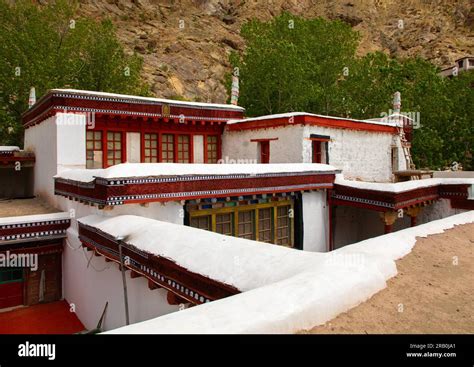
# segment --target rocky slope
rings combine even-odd
[[[191,100],[225,102],[227,97],[222,78],[229,69],[228,56],[231,50],[242,50],[245,44],[239,34],[241,24],[250,18],[269,19],[284,10],[307,17],[322,16],[331,19],[340,19],[347,22],[363,36],[358,53],[363,54],[371,51],[380,50],[400,57],[420,55],[439,66],[450,66],[456,58],[474,53],[474,0],[404,0],[239,0],[80,0],[80,11],[83,15],[99,18],[109,15],[117,26],[119,36],[130,52],[134,51],[143,55],[145,78],[151,85],[153,93],[159,97],[181,97]]]

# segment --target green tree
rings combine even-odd
[[[473,158],[474,140],[474,70],[461,73],[451,79],[447,79],[447,91],[446,95],[450,102],[450,116],[442,131],[442,136],[444,143],[444,152],[445,164],[450,164],[454,161],[462,164],[464,170],[474,170]]]
[[[456,161],[462,163],[465,169],[472,169],[473,123],[473,72],[465,73],[451,80],[440,77],[438,68],[422,58],[394,59],[381,52],[370,53],[362,57],[356,57],[355,53],[360,37],[347,25],[338,21],[329,21],[321,18],[305,19],[284,13],[268,22],[253,20],[242,26],[241,33],[246,42],[246,48],[242,54],[233,53],[230,58],[232,66],[238,69],[241,86],[239,104],[245,107],[249,116],[297,111],[363,119],[374,118],[390,112],[394,91],[400,91],[402,96],[402,111],[418,114],[421,125],[414,129],[412,150],[415,163],[420,168],[442,168]],[[230,87],[230,76],[225,83]]]
[[[5,0],[0,1],[0,144],[10,144],[21,145],[23,133],[21,122],[21,114],[26,110],[30,87],[35,87],[38,98],[51,88],[72,88],[143,95],[149,95],[148,86],[141,81],[142,60],[139,56],[126,54],[115,34],[114,28],[110,20],[97,21],[76,16],[77,4],[70,1],[60,0],[41,6],[26,0],[12,2]]]
[[[311,110],[323,113],[332,113],[337,103],[337,94],[336,83],[345,67],[351,63],[358,43],[359,35],[351,30],[350,26],[340,21],[330,21],[320,18],[306,20],[288,13],[284,13],[268,22],[253,20],[242,26],[241,34],[246,42],[246,48],[242,55],[234,53],[231,56],[231,65],[238,68],[241,84],[240,103],[246,107],[247,114],[251,116],[300,110]]]

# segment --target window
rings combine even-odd
[[[290,212],[291,206],[282,206],[277,208],[277,219],[276,238],[276,242],[278,245],[282,245],[286,246],[290,244]]]
[[[312,141],[312,163],[322,163],[322,145],[321,141]]]
[[[227,213],[225,214],[217,214],[216,217],[216,232],[221,234],[228,235],[233,235],[233,217],[232,213]]]
[[[165,162],[174,162],[174,135],[170,134],[163,134],[162,137],[162,161]]]
[[[211,218],[213,218],[209,215],[205,215],[207,216],[200,216],[191,218],[190,222],[190,226],[195,228],[207,230],[211,230],[212,229],[211,224]]]
[[[269,243],[273,242],[272,219],[272,208],[267,208],[263,209],[258,209],[258,235],[259,241]]]
[[[216,136],[207,136],[207,163],[217,163],[218,159],[218,137]]]
[[[293,200],[287,200],[273,201],[269,200],[267,202],[241,205],[234,205],[238,202],[228,202],[225,207],[208,209],[198,209],[194,203],[187,208],[190,214],[190,226],[219,233],[257,241],[276,244],[291,247],[293,246],[293,218],[290,214],[293,208]]]
[[[158,162],[158,134],[152,133],[145,133],[144,136],[144,162],[147,163],[154,163]]]
[[[110,166],[122,163],[122,132],[112,132],[108,131],[107,134],[107,165]]]
[[[190,163],[190,142],[189,135],[178,135],[178,142],[177,151],[178,157],[177,162],[180,163]]]
[[[265,164],[270,162],[270,142],[268,141],[261,141],[260,143],[259,141],[260,153],[260,162],[258,163],[263,163]]]
[[[86,131],[86,168],[90,169],[94,169],[103,168],[103,158],[102,135],[102,131]]]
[[[254,240],[255,238],[255,228],[254,211],[242,211],[238,213],[238,237]]]
[[[5,267],[7,268],[0,268],[0,284],[15,282],[19,282],[23,281],[23,269],[21,268]]]

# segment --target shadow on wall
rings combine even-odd
[[[14,167],[7,166],[7,167],[0,167],[0,199],[25,198],[29,198],[34,196],[34,167],[25,167],[20,170],[15,170]]]

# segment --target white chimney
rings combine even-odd
[[[401,110],[401,95],[398,91],[394,93],[393,104],[393,113],[395,114],[399,114]]]
[[[231,103],[232,105],[236,105],[238,104],[239,92],[239,77],[235,75],[233,75],[232,79],[231,98]]]
[[[31,87],[30,91],[28,105],[30,109],[36,102],[36,98],[35,87]]]

